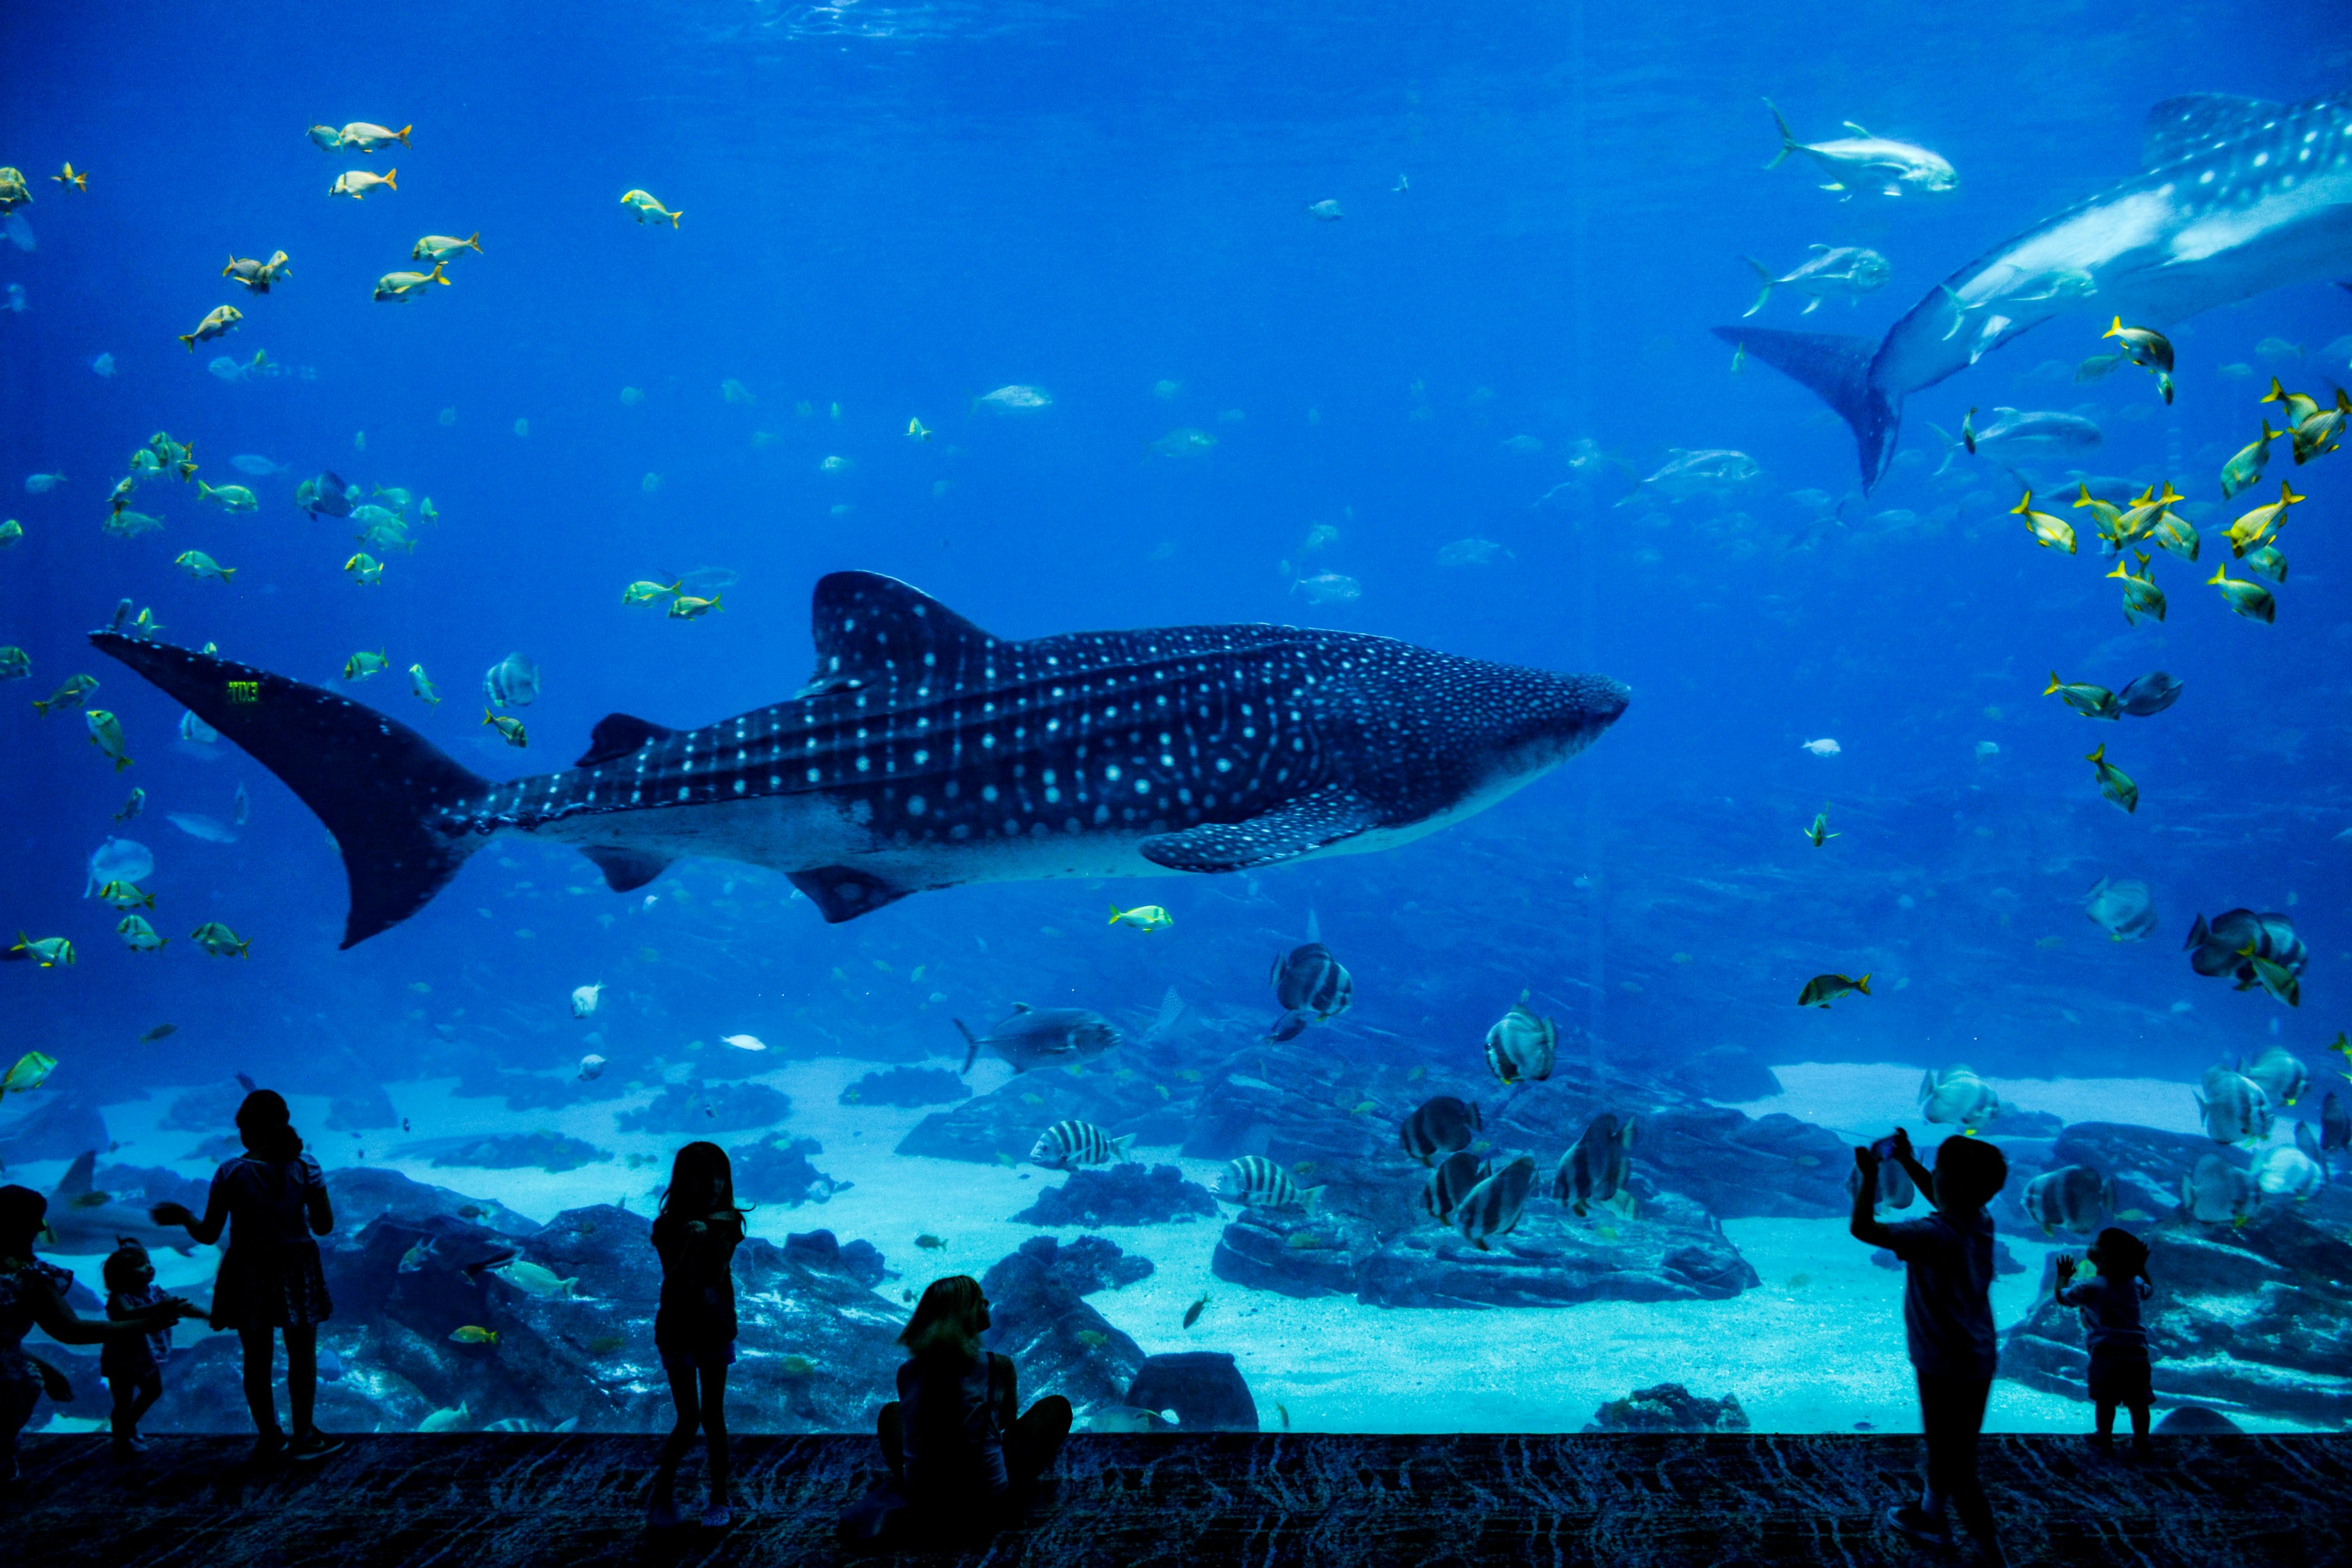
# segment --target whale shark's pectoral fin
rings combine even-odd
[[[1335,785],[1286,803],[1267,812],[1238,823],[1206,825],[1146,838],[1138,847],[1143,858],[1171,869],[1196,872],[1233,871],[1298,858],[1383,825],[1383,818],[1370,801],[1343,787]]]
[[[908,896],[917,889],[896,886],[867,872],[838,865],[790,873],[787,879],[816,906],[827,923],[842,923]]]
[[[95,1150],[82,1152],[71,1163],[51,1195],[61,1198],[73,1198],[89,1194],[93,1190]]]
[[[626,893],[651,881],[671,863],[669,858],[638,851],[596,847],[583,847],[581,852],[600,868],[610,890]]]

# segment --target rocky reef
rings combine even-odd
[[[772,1126],[788,1117],[792,1103],[788,1096],[766,1084],[741,1082],[711,1085],[691,1082],[670,1085],[645,1108],[622,1113],[615,1121],[621,1130],[706,1136],[714,1131],[742,1131]]]
[[[840,1183],[814,1167],[809,1156],[822,1153],[822,1143],[812,1138],[787,1139],[772,1134],[768,1139],[728,1150],[738,1199],[753,1204],[797,1206],[809,1202],[824,1203],[836,1192],[855,1184]]]
[[[1147,1167],[1132,1162],[1100,1170],[1076,1169],[1062,1184],[1043,1189],[1032,1205],[1013,1216],[1019,1221],[1043,1226],[1131,1226],[1187,1220],[1218,1213],[1214,1197],[1206,1187],[1185,1179],[1178,1166],[1162,1164]]]
[[[1587,1432],[1675,1432],[1682,1433],[1747,1432],[1751,1425],[1736,1394],[1727,1394],[1718,1400],[1692,1395],[1681,1384],[1668,1383],[1634,1391],[1624,1398],[1609,1401],[1600,1407],[1593,1421],[1582,1428]]]
[[[898,1067],[884,1071],[870,1071],[843,1089],[837,1101],[845,1105],[912,1107],[955,1103],[971,1097],[973,1092],[959,1075],[942,1068]]]

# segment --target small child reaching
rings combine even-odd
[[[171,1355],[169,1327],[138,1336],[109,1339],[101,1348],[100,1371],[113,1397],[111,1418],[113,1453],[122,1458],[146,1449],[136,1430],[138,1420],[156,1403],[162,1393],[161,1363]],[[110,1321],[152,1320],[154,1309],[166,1305],[168,1299],[154,1287],[155,1270],[144,1247],[127,1238],[105,1260],[101,1271],[109,1293],[105,1310]]]
[[[2147,1247],[2139,1238],[2118,1227],[2104,1228],[2085,1256],[2096,1274],[2074,1284],[2077,1263],[2070,1254],[2055,1259],[2057,1302],[2078,1310],[2089,1349],[2089,1394],[2095,1405],[2096,1426],[2094,1440],[2103,1447],[2112,1446],[2116,1409],[2119,1405],[2130,1412],[2136,1454],[2148,1453],[2152,1371],[2147,1335],[2141,1321],[2141,1304],[2153,1291],[2147,1271]]]

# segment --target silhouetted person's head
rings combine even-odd
[[[284,1098],[275,1090],[257,1089],[248,1093],[236,1114],[236,1122],[245,1149],[258,1159],[275,1162],[293,1161],[302,1153],[303,1142],[290,1123],[290,1112]]]
[[[992,1323],[986,1300],[978,1280],[961,1275],[936,1279],[926,1289],[898,1342],[916,1356],[947,1354],[975,1361],[981,1354],[980,1336]]]
[[[670,1181],[663,1194],[659,1215],[667,1217],[674,1210],[682,1217],[692,1218],[736,1207],[730,1157],[721,1146],[707,1141],[698,1141],[683,1145],[675,1155]]]
[[[150,1255],[142,1244],[131,1238],[121,1238],[117,1249],[106,1258],[102,1265],[102,1279],[110,1293],[132,1294],[144,1289],[153,1282],[154,1271]]]
[[[2087,1256],[2101,1276],[2124,1280],[2136,1277],[2146,1279],[2149,1250],[2141,1239],[2126,1230],[2110,1226],[2100,1232]]]
[[[1936,1204],[1939,1209],[1982,1209],[2000,1192],[2007,1180],[2008,1169],[2005,1157],[1997,1146],[1974,1137],[1956,1136],[1947,1138],[1938,1148],[1934,1169]]]
[[[43,1194],[28,1187],[14,1184],[0,1186],[0,1257],[31,1258],[34,1244],[45,1228],[47,1200]]]

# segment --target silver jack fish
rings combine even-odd
[[[1945,279],[1876,343],[1866,338],[1726,326],[1714,331],[1813,390],[1844,418],[1855,433],[1864,489],[1874,488],[1892,462],[1905,398],[1955,374],[2032,327],[2072,310],[2089,310],[2158,328],[2288,284],[2335,276],[2352,266],[2352,93],[2337,93],[2291,106],[2211,93],[2158,102],[2147,119],[2143,172],[2014,236]]]
[[[918,891],[982,881],[1235,871],[1328,853],[1373,851],[1413,839],[1491,805],[1571,757],[1617,721],[1631,696],[1617,681],[1457,658],[1378,637],[1258,625],[1210,626],[1003,640],[900,581],[847,571],[820,579],[812,613],[818,663],[811,682],[784,701],[696,730],[677,731],[622,713],[605,716],[572,769],[499,784],[476,775],[402,723],[333,693],[242,664],[106,631],[91,640],[178,700],[288,783],[338,841],[351,888],[345,948],[415,914],[491,838],[518,834],[579,847],[618,892],[641,887],[682,856],[730,859],[781,869],[830,922],[849,921]]]

